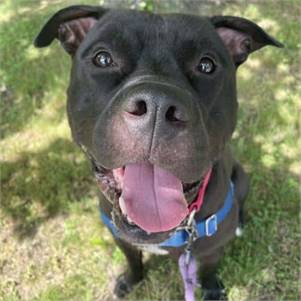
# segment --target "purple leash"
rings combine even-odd
[[[189,255],[188,262],[187,264],[187,254],[185,251],[179,258],[179,262],[178,260],[179,267],[184,284],[185,294],[185,301],[195,301],[194,292],[194,291],[197,286],[197,266],[196,259],[192,256]]]
[[[196,259],[191,254],[191,250],[192,244],[197,237],[197,234],[195,225],[194,216],[196,212],[196,209],[193,209],[188,218],[187,224],[184,228],[188,234],[188,239],[187,244],[185,248],[185,252],[180,256],[178,261],[179,267],[183,281],[185,290],[185,301],[195,301],[194,293],[195,289],[198,285],[197,280],[197,266]]]

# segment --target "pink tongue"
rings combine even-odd
[[[176,177],[167,171],[148,163],[142,163],[140,164],[131,164],[126,166],[123,181],[123,188],[121,197],[123,201],[122,207],[129,218],[136,224],[147,232],[162,232],[170,230],[178,226],[188,214],[187,204],[184,195],[181,181]]]

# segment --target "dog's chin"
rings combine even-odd
[[[186,217],[181,223],[174,228],[167,231],[157,232],[155,233],[146,231],[133,222],[124,212],[120,205],[120,198],[122,194],[122,179],[124,172],[124,166],[113,170],[106,169],[96,162],[92,162],[95,176],[98,185],[105,198],[111,203],[113,208],[112,213],[112,219],[120,237],[132,243],[136,243],[140,244],[147,243],[159,243],[165,240],[180,226],[186,222]],[[182,183],[183,192],[188,207],[196,198],[203,179],[203,175],[201,175],[199,180],[193,183]]]

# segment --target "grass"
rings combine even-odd
[[[110,300],[115,277],[124,269],[124,259],[119,249],[115,246],[109,233],[99,222],[97,208],[97,190],[84,157],[71,141],[65,114],[65,90],[67,85],[70,63],[68,58],[55,42],[49,49],[37,50],[32,47],[32,40],[45,20],[60,7],[81,1],[3,0],[0,5],[0,28],[1,168],[0,243],[0,300],[6,301],[21,300]],[[233,138],[233,150],[250,174],[252,187],[247,203],[248,211],[248,222],[243,238],[237,239],[226,248],[220,272],[228,289],[229,300],[300,300],[300,230],[299,209],[300,137],[300,6],[297,0],[285,1],[231,1],[218,5],[207,2],[202,5],[195,2],[141,1],[136,5],[141,9],[168,11],[196,11],[237,15],[252,19],[285,44],[285,49],[267,48],[256,53],[238,72],[238,90],[240,105],[238,126]],[[147,277],[128,298],[128,300],[180,300],[182,296],[182,286],[176,264],[167,258],[151,257],[147,262]],[[134,6],[133,1],[116,1],[112,5]],[[84,3],[100,3],[91,0]]]

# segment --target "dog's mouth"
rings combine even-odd
[[[95,177],[100,188],[103,193],[113,205],[114,210],[114,221],[116,225],[127,229],[127,231],[145,232],[144,234],[167,232],[176,228],[183,222],[189,213],[188,208],[189,204],[196,198],[202,179],[192,183],[185,183],[169,172],[159,167],[146,162],[131,164],[116,169],[110,170],[106,169],[94,162]]]

